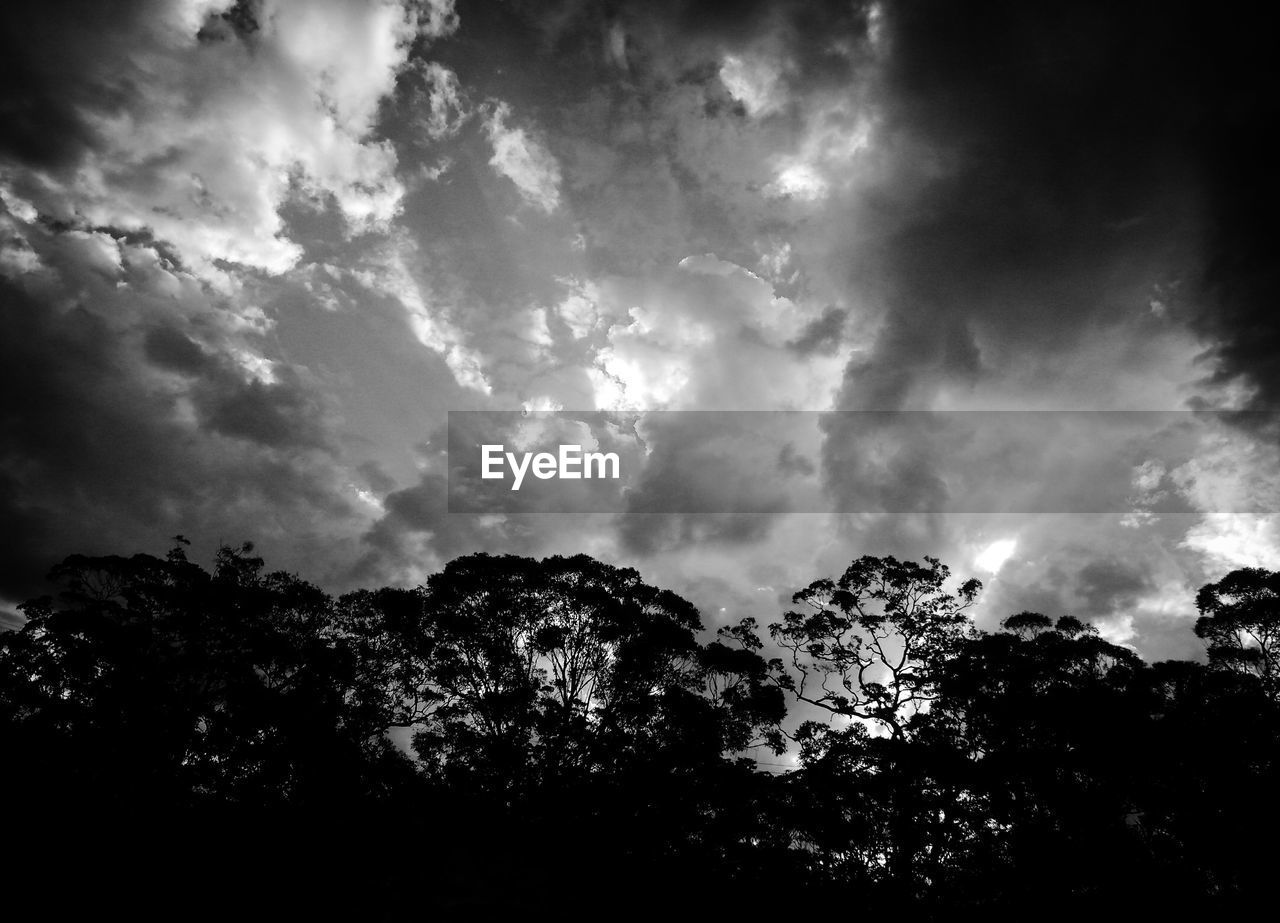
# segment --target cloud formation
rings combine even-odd
[[[693,465],[707,432],[657,416],[637,425],[650,459],[635,499],[690,497],[686,513],[448,513],[443,429],[447,410],[1086,410],[1273,409],[1278,386],[1271,255],[1263,243],[1277,191],[1261,134],[1271,122],[1271,56],[1246,9],[1084,0],[1031,10],[1025,4],[663,0],[646,4],[138,0],[6,9],[0,59],[0,287],[6,384],[0,527],[28,537],[0,580],[5,603],[37,590],[43,568],[68,551],[156,546],[177,530],[210,541],[258,538],[273,558],[341,589],[361,580],[417,581],[450,556],[473,550],[594,553],[640,566],[691,592],[715,619],[750,613],[771,619],[786,592],[865,553],[934,554],[989,581],[981,619],[1029,608],[1096,618],[1114,638],[1180,655],[1194,586],[1242,563],[1277,566],[1274,435],[1254,418],[1197,417],[1142,452],[1109,430],[1012,433],[1002,444],[956,443],[950,431],[869,455],[843,416],[812,432],[780,434],[719,479],[703,478]],[[915,513],[797,514],[775,500],[795,490]],[[1043,514],[1043,499],[1073,484],[1112,513]],[[1009,482],[989,505],[968,490],[966,475],[999,471]],[[985,512],[942,514],[956,497]]]

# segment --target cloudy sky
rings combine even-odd
[[[0,49],[0,527],[8,541],[0,573],[0,611],[47,589],[43,574],[68,552],[163,552],[180,532],[206,557],[219,542],[254,541],[270,562],[335,589],[416,582],[463,552],[586,553],[627,565],[695,600],[710,624],[749,615],[772,621],[794,590],[864,554],[937,555],[957,573],[985,581],[981,624],[1022,609],[1086,617],[1153,658],[1191,654],[1194,588],[1240,565],[1280,567],[1276,434],[1265,418],[1187,412],[1273,409],[1280,390],[1280,334],[1269,235],[1278,182],[1265,136],[1277,113],[1268,32],[1226,4],[1075,2],[590,2],[86,0],[5,6]],[[1002,441],[932,438],[912,448],[885,486],[835,416],[711,476],[686,463],[703,430],[696,415],[665,415],[645,433],[646,492],[714,501],[633,512],[448,513],[445,418],[453,410],[649,411],[1186,411],[1135,446],[1103,426],[1033,426]],[[786,480],[810,499],[793,510],[741,513]],[[819,501],[871,486],[894,492],[887,509]],[[992,471],[1007,502],[948,503]]]

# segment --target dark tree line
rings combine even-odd
[[[0,637],[0,744],[8,895],[66,911],[113,907],[168,917],[508,919],[532,914],[610,919],[643,910],[672,916],[861,913],[916,920],[972,912],[994,917],[1222,913],[1273,901],[1280,723],[1276,638],[1280,637],[1280,574],[1244,569],[1200,590],[1196,634],[1207,642],[1207,662],[1148,663],[1078,619],[1019,612],[993,633],[975,631],[966,613],[981,589],[976,581],[954,584],[942,563],[866,557],[794,594],[795,609],[764,630],[749,619],[708,639],[690,602],[590,557],[534,559],[472,555],[453,561],[420,588],[359,591],[335,599],[294,575],[268,572],[249,546],[221,549],[211,572],[188,560],[181,543],[165,557],[70,557],[52,572],[60,594],[25,604],[26,625]],[[799,756],[795,772],[776,771],[784,751]]]

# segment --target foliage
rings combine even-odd
[[[1197,636],[1206,641],[1211,665],[1257,677],[1273,692],[1280,677],[1280,579],[1280,573],[1254,568],[1235,570],[1216,583],[1205,585],[1198,593],[1196,603],[1201,615],[1194,626]]]
[[[789,654],[790,673],[784,674],[783,684],[800,701],[842,717],[869,720],[885,726],[895,738],[907,735],[910,718],[935,697],[937,680],[947,659],[958,650],[968,625],[964,610],[971,606],[982,586],[977,580],[965,581],[954,595],[943,588],[951,572],[935,558],[926,558],[926,566],[889,557],[880,559],[865,556],[853,562],[837,580],[820,579],[794,595],[793,602],[806,604],[808,611],[789,611],[782,622],[769,626],[772,639]]]
[[[1200,591],[1196,633],[1208,643],[1208,662],[1147,663],[1079,618],[1020,611],[983,633],[967,618],[980,584],[954,581],[941,562],[866,557],[794,594],[797,606],[764,634],[753,618],[706,635],[694,605],[627,570],[585,557],[468,556],[452,561],[420,587],[359,590],[335,599],[295,575],[268,572],[249,546],[220,549],[209,572],[189,560],[182,541],[165,557],[71,556],[52,571],[61,593],[25,604],[26,625],[0,637],[0,729],[7,817],[25,837],[23,881],[37,882],[72,841],[93,857],[98,889],[146,874],[188,894],[212,867],[259,887],[307,879],[319,889],[310,915],[366,916],[371,893],[413,913],[512,916],[549,881],[599,906],[639,880],[665,882],[635,899],[653,908],[682,892],[686,911],[753,912],[762,894],[799,893],[814,901],[857,901],[864,912],[928,919],[970,910],[989,917],[1108,912],[1233,911],[1266,896],[1280,811],[1267,794],[1280,771],[1280,710],[1272,661],[1280,573],[1239,570]],[[138,854],[110,846],[122,828],[145,832],[153,848]],[[300,897],[278,891],[280,913],[298,912]],[[337,882],[322,877],[336,855],[347,855]],[[796,771],[776,768],[791,743]]]

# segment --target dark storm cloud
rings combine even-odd
[[[1173,486],[1169,472],[1183,470],[1200,446],[1201,428],[1220,418],[1183,411],[972,411],[951,412],[911,411],[848,411],[821,415],[831,508],[850,511],[986,513],[1017,512],[1082,513],[1131,512],[1137,505],[1150,512],[1183,513],[1190,511],[1184,494]],[[1217,512],[1268,512],[1266,502],[1223,499]]]
[[[886,409],[918,403],[939,382],[967,386],[994,376],[1014,357],[1063,351],[1106,330],[1141,326],[1151,290],[1173,282],[1185,293],[1167,310],[1216,339],[1217,377],[1268,378],[1267,319],[1248,305],[1262,303],[1267,262],[1257,247],[1276,184],[1251,131],[1265,124],[1269,70],[1247,19],[1231,8],[1210,14],[1193,4],[1083,2],[1031,6],[1015,3],[673,3],[603,6],[509,4],[501,11],[462,7],[467,49],[500,47],[514,36],[544,34],[524,88],[502,85],[550,124],[567,128],[590,112],[598,127],[654,124],[642,105],[628,112],[625,96],[594,103],[585,87],[610,77],[608,45],[587,38],[617,24],[648,79],[659,73],[702,85],[709,101],[718,85],[716,63],[723,52],[766,44],[789,64],[778,74],[788,102],[773,118],[785,122],[817,92],[845,86],[857,74],[879,119],[871,155],[884,179],[855,210],[845,262],[849,281],[873,294],[886,320],[873,352],[851,365],[841,406]],[[662,228],[671,247],[700,243],[734,260],[752,223],[721,229],[695,205],[710,188],[649,131],[632,132],[630,146],[609,145],[608,186],[580,188],[579,215],[595,225],[592,256],[616,270],[664,252],[653,231]],[[629,179],[638,169],[651,221],[613,243],[602,209],[624,214]],[[658,168],[666,165],[675,205],[663,213]],[[560,143],[557,151],[571,162],[588,154]],[[816,344],[830,342],[831,332],[815,327]],[[721,194],[712,200],[722,211],[733,199]]]
[[[871,2],[832,0],[750,0],[746,2],[695,0],[669,0],[650,4],[621,5],[616,18],[644,35],[648,31],[660,48],[661,42],[688,47],[699,53],[739,49],[764,39],[780,44],[792,54],[795,68],[785,79],[801,90],[817,85],[839,85],[849,81],[855,66],[849,52],[851,46],[867,39],[872,6]]]
[[[107,4],[83,0],[58,4],[56,16],[42,4],[8,3],[0,14],[0,85],[7,91],[0,95],[0,152],[43,167],[67,167],[95,142],[95,132],[86,112],[124,109],[129,96],[128,81],[142,78],[140,72],[104,72],[101,65],[147,33],[160,2],[127,2]]]
[[[648,555],[696,547],[711,548],[719,545],[744,546],[760,542],[769,535],[777,518],[776,513],[629,513],[617,519],[619,534],[626,552],[636,555]]]
[[[204,410],[209,426],[217,432],[250,440],[269,447],[294,449],[323,448],[327,442],[327,428],[322,421],[321,404],[316,395],[304,387],[293,370],[284,370],[285,381],[269,384],[257,379],[247,382],[239,381],[228,391],[205,397],[207,404]]]
[[[876,223],[883,234],[854,271],[871,275],[888,311],[873,354],[849,367],[843,404],[885,410],[924,399],[930,386],[942,383],[970,385],[1004,366],[1013,353],[1059,352],[1146,309],[1143,289],[1132,282],[1146,273],[1149,286],[1187,268],[1176,260],[1194,257],[1202,195],[1197,154],[1188,148],[1190,108],[1203,104],[1194,74],[1187,74],[1186,51],[1194,46],[1194,20],[1164,5],[1074,3],[1032,7],[1014,3],[885,5],[887,56],[879,94],[887,156],[900,157],[865,219]]]
[[[804,476],[813,476],[816,472],[816,467],[808,457],[797,452],[793,443],[785,442],[779,451],[778,460],[778,471],[785,476],[797,475]]]
[[[930,406],[940,393],[961,394],[1007,379],[1012,369],[1048,365],[1076,352],[1074,375],[1087,375],[1091,343],[1133,342],[1118,368],[1110,357],[1090,372],[1098,383],[1162,363],[1142,350],[1175,325],[1188,325],[1217,339],[1202,368],[1220,382],[1240,377],[1259,386],[1264,401],[1274,368],[1276,322],[1256,308],[1275,261],[1261,258],[1259,216],[1271,205],[1245,204],[1258,164],[1256,138],[1232,124],[1275,103],[1256,106],[1268,67],[1250,54],[1244,21],[1227,11],[1210,13],[1190,4],[1122,4],[1077,2],[1046,6],[1009,3],[883,4],[877,23],[880,63],[870,95],[878,117],[870,159],[881,173],[869,192],[849,204],[847,278],[877,306],[883,319],[872,346],[850,362],[837,403],[840,408],[884,410]],[[933,508],[946,493],[932,449],[914,458],[898,453],[890,486],[908,495],[889,498],[898,509]],[[867,474],[843,447],[851,441],[836,418],[823,459],[827,476],[842,495]],[[1257,189],[1261,203],[1275,200],[1270,170]],[[1237,182],[1231,165],[1238,153],[1245,171]],[[793,44],[787,50],[803,62],[807,47]],[[1182,292],[1157,304],[1153,292]],[[1030,453],[1061,451],[1048,443]],[[1232,60],[1224,75],[1217,62]]]
[[[1192,103],[1193,144],[1203,151],[1209,255],[1203,285],[1206,307],[1194,317],[1197,326],[1216,341],[1212,352],[1217,361],[1216,378],[1229,381],[1236,376],[1259,389],[1253,406],[1271,411],[1280,407],[1280,314],[1275,310],[1280,289],[1280,271],[1271,242],[1280,205],[1280,180],[1272,154],[1271,130],[1280,116],[1280,77],[1271,30],[1259,27],[1247,13],[1232,5],[1204,10],[1195,20],[1203,52],[1188,61],[1203,90]]]
[[[412,486],[389,493],[383,502],[385,513],[362,537],[363,552],[343,580],[347,582],[366,585],[379,582],[414,583],[423,581],[429,573],[451,559],[481,549],[494,554],[545,554],[580,551],[593,516],[539,513],[493,514],[450,513],[448,502],[449,486],[447,474],[428,461],[429,467]]]
[[[1276,110],[1273,56],[1239,4],[1208,10],[1199,4],[1070,2],[1057,4],[981,3],[884,4],[883,26],[887,51],[880,90],[881,139],[901,162],[868,220],[878,222],[884,238],[853,270],[876,278],[887,308],[887,325],[872,356],[850,367],[843,401],[849,406],[886,408],[908,404],[932,381],[969,383],[1001,367],[1012,353],[1058,351],[1144,307],[1143,292],[1123,280],[1146,275],[1149,285],[1177,279],[1203,308],[1170,307],[1216,339],[1217,377],[1243,376],[1269,394],[1276,377],[1276,322],[1270,312],[1275,262],[1260,249],[1275,208],[1277,183],[1259,135]]]
[[[1262,133],[1274,114],[1264,34],[1236,9],[1160,3],[868,2],[459,2],[457,23],[413,36],[386,5],[333,2],[222,5],[209,16],[162,2],[7,9],[0,63],[0,270],[6,271],[3,359],[9,360],[0,526],[27,537],[0,589],[0,603],[91,533],[104,550],[160,543],[177,530],[237,540],[256,522],[311,571],[366,554],[346,580],[415,580],[448,557],[476,550],[582,551],[709,570],[707,587],[764,559],[781,570],[769,593],[839,568],[855,553],[938,554],[958,569],[1000,539],[1048,561],[1057,546],[1089,547],[1088,523],[998,520],[988,530],[929,512],[959,501],[989,509],[1042,508],[1041,489],[1076,490],[1108,510],[1124,502],[1123,483],[1087,476],[1114,446],[1084,431],[1053,441],[1015,434],[1001,446],[937,431],[880,457],[840,426],[804,440],[779,432],[733,466],[700,466],[706,431],[659,431],[630,516],[448,514],[446,470],[424,441],[450,409],[518,406],[851,409],[1165,405],[1192,397],[1196,343],[1209,404],[1222,384],[1280,387],[1265,229],[1277,203]],[[1104,568],[1121,541],[1065,558],[1056,582],[1009,562],[999,581],[1050,606],[1141,607],[1155,584]],[[831,486],[914,516],[846,516],[820,527],[772,514],[795,489],[822,501],[809,459]],[[974,470],[1003,482],[990,501],[963,477]],[[323,564],[307,561],[330,538]]]
[[[654,279],[675,261],[704,252],[749,268],[779,293],[805,300],[824,274],[836,280],[782,344],[796,358],[811,360],[853,352],[835,406],[879,410],[995,402],[1007,407],[1168,406],[1189,396],[1184,369],[1197,349],[1188,330],[1217,309],[1199,297],[1215,245],[1205,226],[1221,192],[1215,153],[1236,143],[1214,129],[1231,94],[1214,68],[1240,24],[1187,5],[1078,2],[1032,8],[1018,3],[672,3],[461,4],[461,31],[432,54],[459,78],[459,98],[480,113],[450,137],[459,163],[419,192],[418,232],[456,273],[457,290],[478,300],[485,341],[528,300],[551,302],[539,273]],[[866,497],[860,508],[929,511],[964,503],[966,509],[1124,509],[1128,464],[1145,460],[1086,430],[1049,441],[1027,432],[993,445],[943,432],[878,459],[838,426],[830,432],[822,467],[831,485]],[[551,259],[548,242],[567,225],[533,210],[508,211],[519,196],[487,175],[480,118],[492,99],[506,100],[561,166],[560,211],[581,234],[581,257]],[[694,513],[620,519],[619,537],[634,554],[658,554],[706,539],[761,543],[770,532],[769,520]],[[678,451],[656,455],[636,496],[670,505],[686,494],[702,502],[738,490],[746,507],[771,483],[744,466],[711,482],[692,466],[699,434],[688,434]],[[720,354],[697,354],[681,396],[694,408],[739,398],[765,408],[782,393],[754,388],[767,374],[733,365],[742,339],[713,327]],[[648,373],[683,346],[674,331],[716,299],[709,291],[658,315],[652,352],[625,324],[593,334]],[[838,162],[808,161],[825,181],[806,191],[776,191],[777,170],[830,130],[847,146],[865,115],[868,146]],[[962,534],[923,514],[924,527],[857,520],[861,538],[945,555]],[[730,54],[769,78],[766,101],[751,105],[723,71]],[[967,489],[959,471],[1004,481],[990,497]],[[549,353],[576,362],[601,343],[593,339]],[[495,381],[514,382],[533,365],[499,362]],[[624,306],[646,300],[640,286],[619,286]],[[488,208],[469,216],[458,203],[481,200]],[[1171,387],[1132,388],[1134,382],[1175,382]]]
[[[626,513],[619,518],[619,535],[626,549],[643,555],[700,544],[741,545],[759,541],[769,534],[775,519],[805,502],[792,493],[794,479],[804,477],[806,459],[797,455],[793,440],[801,440],[814,421],[806,415],[778,413],[719,413],[712,410],[647,414],[641,427],[647,456],[638,482],[626,497]]]
[[[805,51],[783,81],[804,88],[816,82],[834,85],[850,76],[848,51],[831,47],[830,39],[865,36],[865,11],[856,3],[750,3],[741,8],[702,3],[573,3],[463,3],[458,8],[463,27],[453,39],[433,49],[433,59],[455,72],[471,100],[500,99],[547,131],[548,149],[565,165],[564,208],[585,237],[582,264],[597,272],[639,275],[662,270],[692,253],[711,252],[746,265],[754,262],[752,240],[789,223],[773,211],[760,209],[761,163],[708,162],[700,131],[716,134],[730,160],[743,159],[733,142],[743,127],[742,113],[717,76],[723,53],[765,37]],[[455,234],[490,236],[484,225],[498,201],[474,151],[479,119],[474,119],[457,137],[458,157],[440,184],[423,189],[432,201],[472,186],[484,189],[485,212],[471,212]],[[543,285],[536,273],[520,272],[531,248],[538,268],[547,262],[536,239],[511,253],[492,270],[469,276],[479,292],[513,278],[527,289]],[[470,251],[467,260],[492,260],[493,246]],[[776,130],[784,136],[796,127],[783,120]],[[494,230],[508,237],[511,229],[499,224]]]
[[[1082,567],[1076,575],[1077,591],[1085,607],[1084,611],[1091,617],[1103,617],[1132,608],[1141,597],[1153,588],[1150,576],[1137,566],[1117,559],[1103,559],[1092,561]]]
[[[1204,644],[1194,633],[1195,609],[1189,605],[1184,613],[1179,613],[1180,617],[1170,618],[1167,613],[1137,614],[1131,621],[1131,627],[1135,634],[1135,645],[1149,662],[1158,662],[1164,660],[1205,660]]]
[[[320,446],[324,421],[313,412],[318,400],[289,372],[275,385],[247,382],[225,356],[204,349],[171,326],[157,326],[135,337],[129,324],[145,312],[146,298],[136,295],[132,315],[110,300],[114,283],[88,275],[78,281],[86,304],[61,309],[59,289],[38,298],[3,279],[0,284],[0,389],[0,450],[7,471],[0,485],[0,531],[23,538],[11,544],[0,575],[0,596],[18,600],[43,590],[42,574],[68,552],[161,547],[179,531],[208,540],[261,539],[270,548],[282,530],[295,530],[290,538],[299,550],[313,542],[325,516],[339,521],[352,515],[349,504],[333,490],[332,472]],[[152,368],[178,374],[185,383],[180,386],[155,377]],[[195,416],[184,420],[178,408],[185,398]]]
[[[384,578],[388,567],[414,560],[421,552],[409,542],[415,536],[422,536],[421,545],[448,555],[483,537],[484,530],[478,527],[479,520],[475,517],[449,517],[447,505],[447,474],[432,471],[423,475],[416,485],[387,494],[383,502],[384,514],[362,538],[368,549],[354,568],[360,581]]]
[[[358,471],[373,490],[384,494],[394,490],[397,484],[376,462],[368,461],[357,466]]]
[[[276,448],[325,448],[329,442],[322,401],[316,391],[306,386],[295,369],[284,367],[278,373],[280,379],[269,384],[257,379],[245,381],[243,374],[229,362],[206,351],[186,336],[166,325],[149,331],[144,340],[144,350],[147,357],[158,366],[198,380],[191,395],[204,423],[210,430]]]
[[[395,481],[360,463],[393,454],[370,439],[420,414],[360,412],[385,395],[391,370],[412,370],[400,382],[456,385],[443,357],[455,344],[423,338],[452,332],[425,305],[390,227],[403,195],[394,152],[375,133],[380,101],[392,90],[414,35],[443,35],[451,27],[440,4],[221,2],[196,4],[141,0],[117,3],[6,4],[0,16],[0,415],[0,528],[18,539],[0,573],[0,604],[37,592],[50,565],[69,552],[162,550],[175,532],[191,536],[200,551],[219,541],[255,540],[276,565],[305,567],[321,580],[370,522],[378,499],[364,487],[390,491]],[[303,312],[332,314],[371,304],[354,336],[335,335],[339,320],[311,325]],[[375,362],[364,351],[394,341]],[[308,303],[300,310],[286,297],[296,289]]]
[[[829,306],[819,318],[808,324],[800,336],[788,343],[788,347],[803,355],[808,355],[816,353],[829,353],[835,350],[840,344],[848,314],[847,310]]]
[[[179,331],[169,326],[161,326],[148,331],[144,339],[144,351],[147,358],[160,367],[191,376],[199,375],[217,366],[212,357],[196,343]]]
[[[416,484],[389,492],[382,501],[384,513],[362,538],[366,551],[350,574],[357,581],[422,579],[424,567],[482,548],[503,553],[544,553],[559,542],[568,550],[581,546],[584,534],[575,532],[583,522],[607,523],[611,517],[597,515],[619,508],[623,481],[597,478],[568,481],[538,479],[528,472],[519,491],[511,490],[512,478],[481,480],[481,445],[500,445],[512,453],[556,451],[558,445],[578,445],[587,451],[619,454],[623,470],[639,469],[643,444],[636,438],[634,421],[623,415],[595,413],[538,413],[473,411],[449,413],[449,422],[416,447],[420,469]]]

